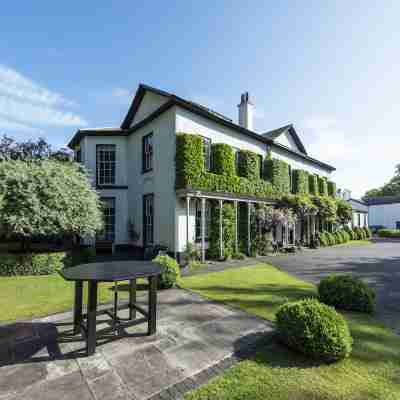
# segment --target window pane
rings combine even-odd
[[[115,145],[97,145],[97,184],[104,185],[111,184],[109,185],[115,184],[116,165],[116,154]]]
[[[212,170],[211,169],[211,140],[207,138],[203,138],[203,142],[204,162],[204,167],[206,171]]]

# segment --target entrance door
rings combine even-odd
[[[143,196],[143,246],[145,247],[153,244],[154,242],[154,194],[148,194]]]

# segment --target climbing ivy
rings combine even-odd
[[[318,175],[314,174],[310,174],[308,175],[309,189],[309,194],[313,195],[317,195],[319,193],[318,184]]]
[[[244,150],[239,150],[238,175],[253,181],[260,179],[260,156],[253,152]]]
[[[289,165],[285,161],[277,159],[271,158],[267,158],[265,161],[264,176],[267,180],[271,182],[271,183],[278,193],[290,193],[290,186]]]
[[[322,177],[318,176],[318,181],[319,195],[322,196],[327,196],[328,194],[328,186],[327,181],[325,177]]]
[[[331,181],[328,181],[327,183],[327,187],[328,195],[334,197],[336,196],[336,183]]]
[[[212,169],[215,174],[223,175],[227,175],[231,176],[235,174],[235,158],[234,153],[232,147],[226,144],[222,143],[212,144],[211,150],[212,154]]]
[[[193,185],[193,182],[204,172],[204,166],[203,141],[200,136],[181,133],[176,135],[176,155],[175,159],[176,169],[176,180],[175,184],[176,188],[184,188]]]
[[[222,209],[223,254],[224,259],[228,258],[234,253],[235,227],[235,212],[232,203],[224,203]],[[208,256],[213,259],[220,259],[220,210],[218,202],[214,201],[211,210],[211,221],[209,233],[209,243]]]
[[[293,192],[296,194],[307,194],[309,193],[309,189],[308,172],[300,169],[296,169],[294,170],[293,171]]]

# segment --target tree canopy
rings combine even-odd
[[[68,163],[52,160],[29,161],[9,160],[0,162],[0,230],[1,236],[12,237],[20,237],[29,241],[32,237],[43,236],[80,235],[80,236],[93,235],[102,228],[102,217],[100,201],[96,192],[91,188],[86,170],[80,165],[76,163]]]
[[[363,197],[363,199],[366,199],[370,197],[376,197],[389,196],[400,195],[400,164],[398,164],[395,168],[395,174],[391,179],[389,182],[378,188],[375,188],[367,191]]]
[[[62,148],[55,151],[52,147],[44,138],[40,138],[35,141],[30,140],[21,142],[18,142],[14,139],[4,134],[0,139],[0,161],[9,160],[30,160],[51,159],[55,159],[61,161],[69,161],[71,158],[71,153],[68,149]]]

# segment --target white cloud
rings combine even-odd
[[[0,135],[4,133],[5,134],[13,133],[18,132],[24,132],[27,134],[33,134],[37,135],[44,134],[44,132],[42,129],[36,128],[30,126],[25,124],[7,120],[0,117]]]
[[[87,121],[78,114],[67,110],[70,107],[75,106],[74,102],[69,100],[59,93],[52,91],[42,86],[12,69],[0,64],[0,128],[16,131],[36,133],[42,132],[41,127],[48,126],[87,126]]]

